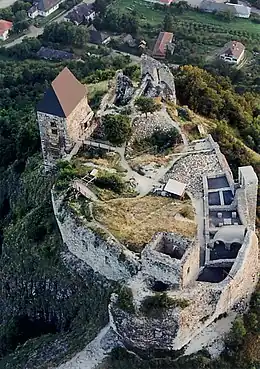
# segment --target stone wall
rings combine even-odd
[[[200,246],[199,242],[196,238],[191,246],[186,252],[183,257],[182,264],[181,275],[182,273],[182,287],[184,288],[197,278],[199,272],[200,262]]]
[[[199,256],[200,250],[199,243],[188,239],[182,236],[172,233],[158,233],[148,245],[144,249],[141,255],[142,273],[149,277],[175,287],[181,287],[186,286],[189,282],[197,276],[199,269]],[[183,254],[181,258],[174,258],[164,253],[161,249],[162,245],[166,243],[181,249],[182,249]]]
[[[79,138],[83,136],[84,132],[84,130],[88,127],[93,116],[93,113],[90,107],[89,108],[87,97],[83,98],[80,102],[67,118],[66,121],[66,127],[68,136],[72,142],[76,143]]]
[[[52,192],[52,200],[54,212],[61,234],[64,244],[68,247],[69,251],[83,261],[96,272],[97,272],[106,277],[107,279],[116,281],[129,279],[133,275],[137,273],[139,266],[139,262],[135,255],[118,242],[109,237],[105,239],[100,235],[82,222],[67,209],[65,210],[62,204],[62,200],[57,198],[55,192]]]
[[[148,318],[138,309],[135,314],[120,310],[115,301],[112,305],[111,314],[114,327],[117,332],[127,347],[141,349],[146,351],[159,349],[164,350],[179,350],[201,331],[210,324],[221,314],[228,311],[240,302],[248,302],[257,282],[259,266],[258,261],[258,243],[257,238],[254,232],[249,231],[228,276],[221,283],[195,282],[186,288],[179,290],[171,290],[167,292],[168,296],[174,299],[184,299],[189,301],[189,305],[184,308],[177,307],[168,309],[161,314],[157,314],[156,318]]]
[[[258,280],[259,266],[259,255],[258,240],[256,235],[253,231],[248,231],[245,237],[244,242],[239,252],[228,277],[218,285],[222,292],[221,297],[216,308],[215,317],[228,310],[237,303],[243,299],[249,302],[251,295],[254,290]]]
[[[71,148],[71,143],[69,139],[65,128],[66,124],[65,118],[63,118],[48,114],[47,113],[37,112],[37,117],[41,139],[41,143],[44,161],[45,166],[52,166],[57,159],[62,157],[66,152],[64,151]],[[52,129],[57,129],[57,134],[53,133]]]

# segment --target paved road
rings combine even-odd
[[[39,27],[39,28],[32,25],[33,26],[30,26],[28,33],[20,37],[9,43],[4,44],[3,47],[8,48],[20,43],[21,43],[24,38],[32,38],[37,37],[42,34],[43,34],[44,30],[44,27]],[[63,21],[65,16],[71,9],[69,11],[65,11],[62,13],[58,14],[56,18],[51,19],[49,23],[54,22],[59,22]]]
[[[2,9],[12,5],[16,0],[0,0],[0,9]]]

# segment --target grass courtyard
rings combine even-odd
[[[108,229],[117,239],[135,251],[141,251],[145,244],[150,241],[153,236],[156,232],[175,232],[183,235],[187,237],[194,237],[196,230],[196,224],[194,220],[194,212],[190,201],[180,201],[170,198],[151,196],[147,196],[142,198],[116,199],[104,202],[96,202],[93,209],[95,219]]]

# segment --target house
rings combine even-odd
[[[0,22],[0,40],[5,41],[8,37],[9,36],[9,32],[12,30],[13,24],[12,22],[1,19]]]
[[[155,3],[163,5],[168,5],[166,6],[172,5],[170,4],[174,1],[172,0],[144,0],[150,3]]]
[[[205,12],[211,13],[216,12],[220,12],[218,13],[225,12],[230,12],[233,16],[241,18],[249,18],[251,13],[251,8],[242,4],[236,4],[228,3],[218,2],[211,0],[203,0],[200,5],[200,9]]]
[[[89,32],[90,40],[89,38],[90,43],[93,43],[99,45],[104,45],[108,44],[111,40],[111,37],[105,33],[97,30],[96,29],[93,25],[92,25],[88,28]]]
[[[235,41],[231,41],[227,43],[226,43],[220,53],[219,56],[220,59],[226,62],[234,64],[239,64],[242,59],[243,59],[245,51],[245,47],[241,42]]]
[[[65,16],[64,19],[65,21],[69,21],[76,25],[79,25],[85,23],[85,24],[90,22],[94,20],[95,16],[95,12],[94,5],[93,3],[88,4],[84,3],[81,3]]]
[[[251,13],[251,8],[242,4],[225,3],[227,11],[230,11],[235,17],[244,18],[249,18]]]
[[[160,32],[160,33],[156,41],[152,54],[153,57],[156,58],[164,59],[166,56],[167,50],[169,50],[173,51],[173,49],[174,45],[172,44],[173,38],[173,33],[167,32]]]
[[[75,58],[74,54],[72,53],[61,50],[58,50],[50,48],[44,47],[42,46],[38,52],[36,54],[39,58],[49,60],[70,60]]]
[[[33,19],[38,16],[40,16],[47,17],[59,8],[59,5],[65,0],[39,0],[35,2],[34,2],[32,7],[28,10],[28,17],[32,18]]]
[[[85,139],[92,131],[92,121],[93,113],[88,103],[86,87],[77,80],[70,70],[66,67],[60,73],[51,84],[45,93],[42,99],[37,106],[37,117],[40,133],[42,151],[46,170],[54,166],[57,160],[67,155],[79,141]]]

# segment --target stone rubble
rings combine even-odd
[[[203,186],[202,177],[209,174],[221,173],[221,167],[219,163],[218,159],[214,153],[207,153],[195,154],[195,153],[181,158],[176,162],[168,173],[164,177],[163,182],[167,182],[170,178],[187,184],[187,191],[191,193],[194,197],[199,198],[202,196]]]

